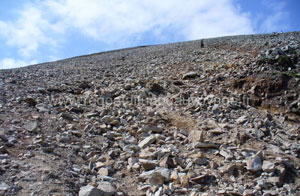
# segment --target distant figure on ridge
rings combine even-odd
[[[200,42],[201,44],[201,48],[204,48],[204,43],[203,38]]]

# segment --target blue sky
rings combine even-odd
[[[70,57],[121,48],[143,45],[159,44],[213,37],[231,35],[296,31],[300,31],[300,0],[294,0],[125,0],[0,0],[0,69],[14,68],[39,63],[57,60]]]

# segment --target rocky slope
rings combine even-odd
[[[300,32],[278,34],[239,36],[205,39],[203,48],[200,40],[196,41],[153,46],[147,46],[95,54],[15,69],[0,71],[0,195],[56,195],[104,196],[143,195],[151,196],[174,195],[241,195],[245,196],[258,195],[300,195],[300,135]]]

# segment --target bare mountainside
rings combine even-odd
[[[101,53],[9,70],[0,70],[0,195],[39,196],[43,195],[118,196],[132,195],[139,196],[186,195],[190,196],[231,195],[251,196],[260,195],[300,195],[299,169],[300,165],[300,31],[290,33],[223,37],[203,40],[204,47],[200,46],[202,40],[154,46],[146,46]]]

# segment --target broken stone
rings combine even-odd
[[[275,177],[269,177],[266,182],[269,184],[274,185],[281,186],[282,184],[282,182],[278,176],[273,176]]]
[[[154,83],[150,85],[150,91],[155,94],[157,95],[162,94],[166,93],[165,92],[163,87],[156,83]]]
[[[266,161],[263,161],[262,170],[265,172],[273,172],[275,169],[275,164],[272,162],[268,161],[264,160]]]
[[[38,123],[35,121],[31,121],[33,122],[26,123],[24,126],[25,130],[26,130],[30,132],[36,131],[37,127],[38,127]]]
[[[205,142],[199,142],[195,144],[195,147],[198,148],[217,148],[220,146],[218,145],[213,143]]]
[[[261,156],[257,156],[257,155],[255,156],[248,161],[248,168],[247,168],[248,170],[253,172],[257,172],[261,171],[262,167],[262,161],[260,157]]]
[[[102,192],[101,195],[102,196],[112,196],[115,192],[116,190],[112,183],[103,181],[102,182],[98,182],[98,184],[97,188]]]
[[[86,185],[88,186],[81,187],[79,192],[79,196],[102,196],[102,192],[98,189],[91,185]]]
[[[154,169],[158,164],[158,161],[157,160],[153,160],[139,159],[139,162],[146,171]]]
[[[28,97],[30,98],[26,98],[24,101],[30,106],[35,106],[37,104],[36,100],[32,99],[34,98]]]
[[[160,185],[164,184],[165,178],[162,174],[158,172],[154,172],[149,179],[149,183],[152,185]]]
[[[194,163],[198,165],[204,166],[202,165],[208,165],[209,162],[208,161],[206,158],[198,158],[196,159],[195,159]]]
[[[198,176],[194,178],[191,178],[190,180],[198,184],[200,184],[207,185],[215,182],[216,181],[216,177],[212,175],[204,174],[205,175]]]
[[[10,186],[3,182],[0,182],[0,191],[5,191],[9,189],[10,187]]]
[[[193,79],[200,76],[199,75],[197,72],[189,72],[184,74],[182,79],[185,80],[189,79]]]
[[[73,121],[74,120],[73,116],[67,113],[62,113],[61,116],[62,118],[69,121]]]
[[[153,175],[154,174],[155,174],[153,179],[152,179],[155,184],[156,180],[158,181],[156,182],[160,182],[163,180],[161,179],[168,181],[170,180],[170,171],[168,169],[164,168],[156,168],[156,169],[148,171],[146,171],[139,175],[139,180],[145,180],[150,179]]]
[[[233,154],[229,151],[227,151],[223,149],[219,152],[221,156],[222,155],[226,160],[230,160],[233,159]]]
[[[195,130],[194,130],[190,132],[188,136],[188,140],[191,142],[202,142],[203,140],[203,131]]]
[[[242,124],[246,122],[248,118],[247,116],[242,116],[237,119],[236,118],[236,122],[239,124]]]
[[[167,155],[162,158],[159,162],[159,166],[161,167],[168,168],[174,168],[175,166],[174,162],[172,158],[172,157],[167,154]]]
[[[159,126],[149,125],[144,126],[142,129],[144,132],[150,133],[148,132],[161,133],[164,129],[164,128]]]
[[[108,176],[109,175],[109,171],[108,168],[105,168],[103,167],[98,170],[98,174],[105,176]]]
[[[147,137],[138,144],[138,145],[140,148],[144,148],[148,146],[154,142],[155,140],[155,136],[153,135],[151,135]]]
[[[254,194],[253,195],[253,190],[250,189],[246,189],[245,191],[244,189],[243,196],[253,196]]]

